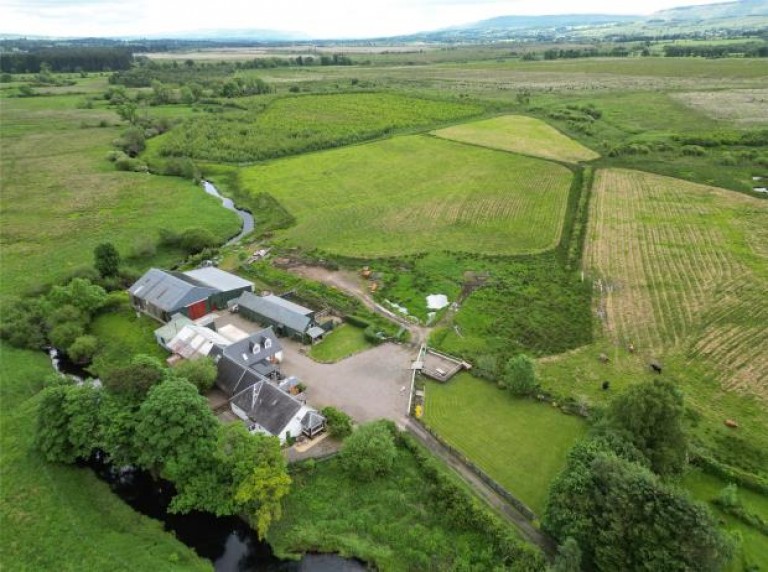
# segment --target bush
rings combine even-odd
[[[177,376],[185,379],[197,387],[199,392],[203,393],[212,388],[217,376],[217,366],[211,358],[206,357],[201,359],[191,360],[185,360],[180,363],[173,369],[173,373]]]
[[[75,340],[84,335],[84,328],[79,322],[64,322],[53,327],[50,331],[48,337],[52,345],[57,348],[64,350],[74,344]]]
[[[372,325],[369,326],[364,329],[364,336],[366,340],[370,343],[375,344],[380,344],[383,340],[381,335],[377,328]]]
[[[684,156],[702,156],[706,154],[706,150],[702,147],[697,145],[684,145],[681,150]]]
[[[524,396],[533,394],[537,388],[537,384],[533,360],[527,356],[522,354],[510,359],[506,364],[504,370],[504,380],[510,392],[515,395]]]
[[[344,321],[354,326],[361,328],[368,328],[371,324],[364,319],[358,316],[353,315],[349,315],[344,317]]]
[[[84,335],[78,337],[66,350],[67,355],[76,363],[86,363],[90,361],[98,348],[98,341],[96,337],[91,335]]]
[[[352,421],[349,415],[338,409],[330,406],[321,410],[322,415],[326,418],[326,425],[330,435],[335,438],[344,439],[352,433]]]
[[[389,473],[393,467],[397,452],[391,426],[386,422],[378,421],[361,426],[345,440],[341,453],[341,463],[351,478],[363,481],[371,480],[377,477]]]
[[[208,230],[201,228],[192,228],[184,231],[179,238],[179,246],[189,254],[194,254],[202,251],[207,248],[211,248],[217,245],[216,237]]]

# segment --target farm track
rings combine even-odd
[[[768,210],[764,202],[722,190],[641,172],[614,169],[599,171],[596,179],[588,245],[585,250],[586,267],[598,278],[603,290],[599,304],[604,313],[604,330],[616,345],[623,345],[631,341],[649,355],[686,354],[691,362],[702,361],[714,369],[723,388],[751,393],[768,400],[768,359],[760,344],[768,335],[768,311],[764,299],[768,259],[755,235],[768,225]]]

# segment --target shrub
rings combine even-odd
[[[393,467],[397,452],[392,429],[388,423],[379,421],[367,424],[360,427],[346,439],[341,452],[341,462],[351,478],[363,481],[371,480],[379,476],[389,473]]]
[[[706,154],[706,150],[702,147],[697,145],[684,145],[681,150],[684,156],[702,156]]]
[[[64,322],[53,327],[49,332],[48,337],[52,345],[57,348],[65,349],[74,344],[75,340],[84,334],[84,328],[79,322]]]
[[[175,367],[173,371],[176,376],[183,378],[195,385],[201,394],[212,388],[217,376],[217,366],[211,358],[206,357],[201,359],[191,360],[184,360]]]
[[[96,337],[91,335],[85,335],[77,337],[74,342],[67,348],[66,353],[71,359],[77,363],[86,363],[90,361],[98,348],[98,341]]]
[[[321,413],[326,419],[326,424],[330,435],[335,438],[344,439],[352,433],[352,421],[349,415],[338,409],[330,406],[322,409]]]
[[[504,370],[504,381],[512,394],[522,396],[530,395],[536,390],[537,384],[533,360],[524,354],[521,354],[507,361]]]
[[[378,344],[382,342],[382,338],[377,328],[371,325],[364,329],[364,336],[367,341],[373,344]]]
[[[216,246],[217,242],[216,237],[209,230],[202,228],[192,228],[184,231],[179,238],[179,246],[184,250],[190,254],[194,254],[209,248]]]

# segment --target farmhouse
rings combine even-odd
[[[244,292],[240,297],[230,303],[230,308],[238,312],[246,319],[266,325],[272,326],[277,334],[288,336],[303,342],[308,340],[313,341],[320,338],[326,332],[316,324],[314,311],[275,295],[257,296],[249,292]]]
[[[282,360],[282,347],[271,328],[267,328],[239,341],[220,348],[212,353],[217,358],[217,385],[230,397],[247,387],[263,379],[275,378],[279,377],[279,364]]]
[[[190,271],[185,273],[168,271],[153,268],[148,271],[135,283],[129,289],[131,303],[135,309],[164,322],[169,321],[174,314],[181,314],[193,320],[201,317],[214,310],[225,308],[228,301],[253,288],[253,284],[236,276],[214,268],[206,268]]]
[[[323,430],[325,426],[325,420],[323,416],[311,409],[277,387],[263,379],[236,394],[231,401],[231,409],[238,417],[247,422],[250,431],[266,433],[279,437],[281,442],[303,435],[311,438]]]

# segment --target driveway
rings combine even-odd
[[[343,410],[359,423],[385,418],[394,421],[403,429],[406,423],[410,385],[410,364],[414,357],[413,350],[405,346],[387,343],[354,355],[334,364],[319,364],[302,353],[300,344],[283,338],[281,342],[284,347],[284,359],[281,370],[285,376],[297,376],[308,388],[306,392],[309,404],[319,409],[329,405]]]

